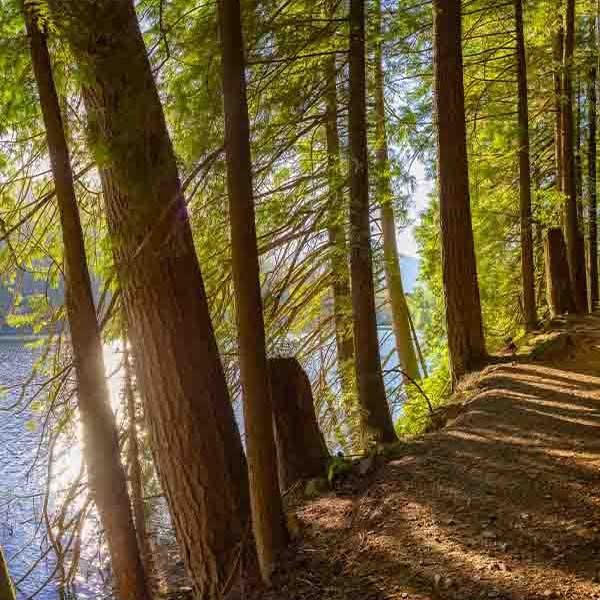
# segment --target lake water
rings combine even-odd
[[[47,549],[45,526],[39,527],[42,514],[47,451],[42,447],[37,465],[32,468],[32,463],[37,451],[40,434],[27,424],[38,417],[29,410],[5,411],[19,399],[21,388],[12,388],[25,380],[31,372],[35,354],[21,342],[0,340],[0,383],[5,390],[0,403],[3,410],[0,414],[0,541],[9,562],[10,571],[20,596],[27,597],[32,594],[51,576],[55,566],[51,552],[40,562],[40,557]],[[55,587],[51,584],[39,597],[45,599],[57,598]],[[33,566],[32,573],[22,580]]]
[[[0,487],[0,543],[8,559],[10,572],[17,586],[18,597],[25,600],[34,594],[42,600],[56,600],[60,597],[58,586],[54,579],[57,564],[52,551],[49,547],[43,516],[44,487],[47,477],[47,444],[39,444],[42,428],[40,423],[41,415],[27,407],[9,410],[17,401],[21,393],[20,384],[27,380],[30,375],[37,353],[23,342],[0,337],[0,384],[4,391],[0,397]],[[84,555],[82,576],[77,579],[76,593],[79,599],[103,597],[102,586],[96,576],[87,576]],[[119,359],[117,349],[106,347],[105,359],[108,372],[113,374],[110,384],[113,400],[116,407],[120,386],[120,376],[116,371]],[[81,459],[76,444],[60,460],[59,471],[68,480],[79,471]],[[391,348],[392,341],[387,333],[382,332],[382,353],[384,357]],[[34,382],[28,386],[24,405],[39,386]],[[47,511],[51,517],[55,507],[50,505]],[[90,573],[96,573],[95,569],[90,569]]]
[[[20,406],[15,408],[21,394],[21,384],[29,378],[38,353],[24,342],[0,337],[0,384],[3,390],[0,400],[0,505],[0,541],[9,564],[10,573],[16,585],[19,598],[26,599],[33,595],[42,600],[57,600],[60,596],[55,574],[57,566],[54,554],[47,539],[47,531],[44,521],[44,502],[48,463],[48,443],[40,441],[43,429],[43,414],[25,405],[39,387],[36,381],[31,382]],[[53,478],[60,485],[68,482],[79,472],[81,460],[76,439],[71,439],[71,447],[56,448]],[[98,547],[83,552],[80,575],[74,583],[78,599],[101,598],[103,588],[90,564]],[[114,371],[119,356],[108,346],[104,355],[108,372]],[[118,396],[120,378],[117,373],[110,382],[114,399]],[[46,512],[51,520],[57,507],[50,501]]]

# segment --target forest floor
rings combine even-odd
[[[274,590],[260,596],[266,600],[320,599],[407,600],[460,599],[535,600],[549,598],[580,600],[600,598],[600,316],[559,323],[553,330],[568,341],[557,351],[504,358],[505,362],[484,369],[461,397],[466,398],[463,412],[443,429],[399,446],[397,453],[367,477],[352,476],[334,491],[296,509],[303,533],[290,548],[276,577]]]

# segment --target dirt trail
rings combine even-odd
[[[274,590],[262,598],[311,599],[459,599],[536,600],[544,598],[587,600],[600,597],[600,442],[600,317],[591,317],[566,325],[576,345],[550,360],[512,362],[488,368],[465,413],[446,429],[406,445],[400,454],[359,485],[324,497],[303,507],[298,514],[304,528],[302,541],[291,548]]]

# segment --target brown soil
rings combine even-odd
[[[573,343],[561,352],[535,360],[519,359],[485,369],[463,413],[444,430],[403,445],[396,456],[367,478],[352,478],[339,490],[298,508],[297,514],[303,529],[301,539],[290,548],[271,592],[260,596],[266,599],[369,599],[394,600],[459,599],[536,600],[546,598],[581,600],[600,598],[598,575],[600,564],[600,335],[600,317],[591,317],[564,325]]]

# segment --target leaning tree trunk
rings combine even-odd
[[[596,89],[597,81],[597,65],[595,64],[590,68],[588,86],[588,209],[588,274],[587,278],[589,289],[589,311],[594,311],[598,305],[599,295],[598,260],[598,222],[597,199],[597,170],[596,166],[597,156],[597,93]],[[598,49],[596,34],[596,17],[591,22],[592,43]]]
[[[442,249],[442,266],[450,367],[453,384],[466,373],[479,367],[486,357],[471,215],[465,119],[462,48],[461,0],[434,0],[434,92],[437,127],[438,171]]]
[[[357,386],[361,415],[363,442],[366,446],[371,440],[389,444],[397,439],[387,403],[380,358],[376,313],[370,232],[368,163],[367,144],[365,49],[365,0],[350,0],[350,90],[349,119],[351,189],[350,210],[351,232],[351,267],[352,299]]]
[[[328,234],[331,251],[331,269],[333,304],[338,370],[343,404],[348,421],[353,425],[355,413],[355,394],[353,382],[354,350],[352,331],[350,277],[348,261],[348,250],[344,222],[345,218],[344,205],[343,179],[340,162],[340,146],[337,116],[338,111],[336,65],[336,58],[333,54],[326,58],[324,73],[327,83],[325,95],[326,107],[325,124],[328,161],[327,160],[329,195]],[[352,435],[353,441],[356,436]]]
[[[324,438],[318,425],[310,381],[296,358],[274,358],[269,360],[269,364],[273,405],[273,422],[277,450],[279,481],[282,492],[290,489],[298,480],[325,477],[330,456]]]
[[[519,135],[519,169],[520,203],[521,253],[521,272],[523,296],[524,319],[526,330],[531,331],[536,327],[537,319],[535,293],[535,270],[533,248],[531,197],[531,179],[528,98],[527,68],[525,47],[522,0],[515,0],[518,76],[518,113]]]
[[[544,241],[544,249],[546,280],[547,298],[552,317],[555,317],[573,311],[575,307],[571,288],[566,250],[563,234],[561,228],[552,228],[547,231]]]
[[[377,187],[378,199],[380,206],[383,236],[384,267],[388,297],[391,310],[396,349],[400,365],[403,371],[405,384],[421,379],[412,335],[408,305],[403,287],[397,242],[390,173],[386,125],[383,64],[383,49],[381,25],[381,0],[377,0],[375,5],[377,24],[375,52],[375,88]]]
[[[149,596],[132,518],[125,474],[121,461],[117,428],[110,404],[110,397],[105,374],[101,340],[93,298],[67,143],[65,138],[60,107],[53,79],[45,34],[39,30],[36,15],[26,7],[26,22],[31,44],[31,57],[38,88],[62,228],[65,267],[65,296],[78,388],[78,403],[83,432],[83,452],[93,497],[98,509],[108,544],[119,597],[123,600],[146,600]]]
[[[137,378],[143,390],[144,408],[157,468],[174,523],[178,539],[198,599],[220,599],[226,586],[233,581],[250,536],[248,486],[246,462],[217,347],[174,154],[132,0],[49,0],[53,21],[62,27],[74,55],[87,74],[85,98],[91,137],[109,159],[100,171],[115,263],[121,286]]]
[[[8,570],[8,566],[5,559],[2,548],[0,546],[0,600],[16,600],[15,590]]]
[[[232,253],[232,265],[237,321],[241,387],[242,387],[253,528],[261,574],[265,584],[270,585],[277,555],[285,546],[288,539],[277,475],[277,462],[272,423],[272,410],[259,273],[259,266],[253,195],[249,121],[244,68],[245,61],[239,0],[219,0],[219,15],[221,34],[227,175]]]
[[[563,178],[562,189],[566,196],[564,212],[564,224],[569,270],[577,313],[585,313],[587,309],[587,295],[585,271],[585,254],[583,241],[579,226],[578,213],[576,168],[574,152],[573,93],[572,78],[574,49],[575,45],[575,0],[567,0],[567,10],[564,51],[563,100],[561,115],[563,154]]]

